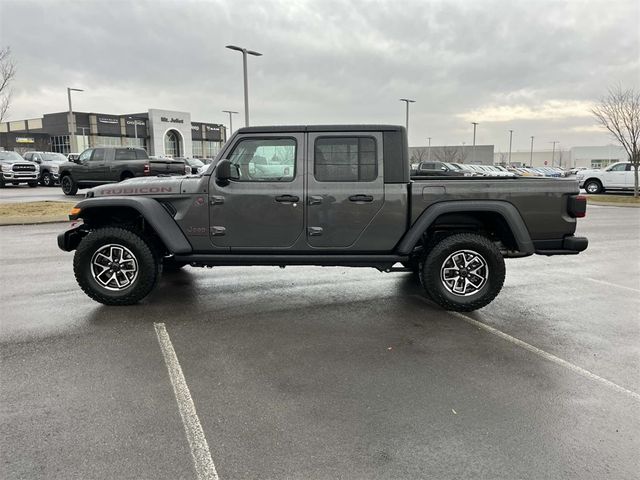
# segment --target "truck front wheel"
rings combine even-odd
[[[147,240],[133,231],[117,227],[107,227],[92,231],[81,240],[74,257],[74,271],[78,284],[89,297],[105,305],[133,305],[149,294],[157,282],[160,270],[160,264]]]
[[[78,190],[78,186],[76,182],[72,178],[70,175],[64,175],[61,180],[61,187],[64,194],[70,196],[76,194]]]
[[[469,233],[461,233],[448,236],[436,244],[429,252],[422,264],[422,281],[429,297],[445,309],[455,311],[472,311],[483,307],[490,303],[500,292],[505,278],[505,266],[503,257],[496,245],[487,238],[481,235]]]

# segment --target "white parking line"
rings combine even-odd
[[[634,288],[621,285],[605,281],[591,278],[587,277],[585,277],[586,279],[591,281],[593,282],[600,283],[606,285],[629,290],[636,292],[640,292],[640,289],[636,289]]]
[[[568,369],[578,374],[602,384],[628,396],[636,401],[640,401],[640,394],[627,389],[612,382],[589,371],[560,358],[543,350],[505,333],[495,328],[473,319],[463,314],[456,312],[448,312],[453,315],[470,324],[495,335],[509,342],[519,346],[539,356]]]
[[[218,475],[209,450],[208,444],[201,425],[189,390],[176,354],[164,323],[153,323],[168,371],[191,452],[198,480],[219,480]]]

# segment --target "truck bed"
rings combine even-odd
[[[515,178],[501,177],[414,177],[410,183],[410,224],[414,223],[427,207],[442,201],[468,201],[472,203],[484,200],[498,200],[508,202],[514,205],[524,221],[532,240],[543,246],[545,241],[557,241],[565,235],[574,234],[576,227],[576,219],[567,215],[567,204],[569,196],[579,194],[578,182],[574,179],[522,177]]]

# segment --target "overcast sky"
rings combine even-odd
[[[232,43],[262,52],[263,57],[249,57],[250,112],[252,124],[385,123],[404,124],[405,112],[401,97],[417,99],[410,112],[409,145],[425,145],[428,136],[434,145],[472,144],[472,121],[478,121],[477,144],[495,144],[497,150],[508,148],[508,129],[514,129],[514,150],[528,150],[531,135],[535,135],[536,149],[549,148],[555,139],[565,148],[576,145],[604,145],[613,141],[594,123],[588,109],[611,85],[640,86],[640,4],[639,0],[575,1],[504,0],[432,1],[225,1],[54,1],[0,0],[0,46],[11,46],[18,69],[9,119],[24,119],[67,109],[66,86],[83,88],[86,92],[74,94],[74,110],[118,114],[160,108],[191,112],[193,121],[228,122],[224,109],[243,111],[242,54],[223,48]],[[243,113],[234,117],[234,127],[244,124]]]

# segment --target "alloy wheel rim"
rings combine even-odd
[[[91,261],[91,273],[94,280],[102,287],[108,290],[115,291],[121,291],[130,287],[135,281],[138,275],[139,268],[137,259],[131,250],[119,244],[108,244],[100,247],[93,255]]]
[[[65,176],[62,181],[63,188],[64,192],[69,192],[71,189],[71,182],[69,178],[70,177]]]
[[[484,257],[477,252],[470,250],[459,250],[450,254],[442,264],[440,275],[441,281],[446,290],[455,295],[460,296],[469,296],[478,292],[486,285],[489,275],[489,270],[488,265]]]
[[[595,193],[598,189],[597,185],[594,183],[589,183],[586,190],[590,193]]]

